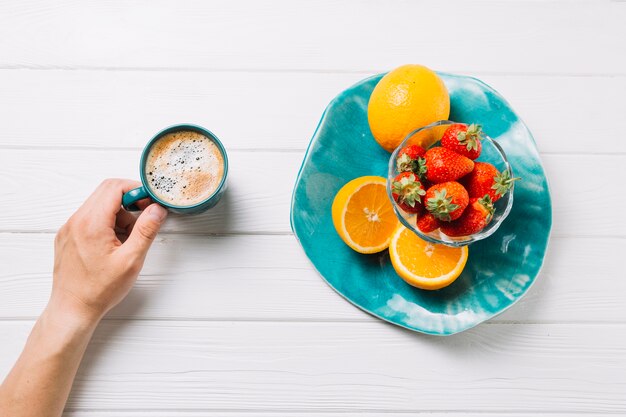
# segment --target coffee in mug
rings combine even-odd
[[[215,191],[219,185],[224,174],[224,160],[222,154],[217,146],[212,140],[198,132],[192,131],[179,131],[164,135],[153,144],[148,153],[144,170],[148,187],[159,199],[169,204],[177,206],[188,206],[197,204],[209,198]]]
[[[137,202],[148,198],[174,212],[182,214],[193,214],[200,213],[215,206],[225,192],[228,172],[228,160],[225,148],[213,133],[199,126],[190,124],[182,124],[168,127],[155,135],[148,143],[142,153],[140,165],[141,187],[131,190],[123,195],[122,202],[124,209],[131,211],[141,210]]]

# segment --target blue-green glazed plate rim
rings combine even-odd
[[[451,335],[471,328],[507,310],[527,293],[539,274],[546,254],[552,222],[551,201],[548,183],[531,133],[506,100],[492,88],[476,78],[439,72],[450,93],[451,107],[450,121],[482,124],[485,131],[503,147],[516,175],[523,178],[515,187],[515,202],[511,213],[494,235],[470,246],[468,263],[462,275],[451,286],[435,291],[426,291],[409,286],[394,271],[386,251],[380,254],[364,255],[354,252],[343,243],[334,230],[330,207],[335,194],[348,180],[365,175],[386,176],[389,153],[380,148],[371,135],[367,121],[367,104],[372,90],[384,74],[375,75],[357,83],[336,96],[325,110],[309,144],[293,190],[290,217],[292,230],[311,262],[329,286],[352,304],[372,315],[393,324],[418,332],[434,335]],[[353,158],[354,149],[363,153],[364,159]]]

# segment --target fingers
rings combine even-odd
[[[101,183],[87,200],[85,204],[91,207],[98,207],[106,213],[109,214],[116,214],[120,209],[123,194],[142,185],[140,182],[134,180],[122,179],[106,179]]]
[[[109,193],[113,197],[112,201],[116,202],[119,196],[119,202],[110,206],[105,208],[107,210],[113,210],[117,209],[121,210],[121,202],[123,195],[133,189],[141,186],[142,184],[138,181],[123,179],[107,179],[101,184],[104,191]],[[153,202],[148,198],[137,201],[136,203],[140,210],[143,210]]]
[[[155,238],[167,215],[167,210],[157,204],[152,204],[146,209],[145,209],[137,219],[127,240],[122,246],[122,250],[127,253],[143,259]]]
[[[102,182],[79,209],[77,213],[78,217],[89,217],[99,227],[107,227],[113,229],[115,226],[117,213],[121,210],[121,202],[123,194],[134,188],[141,186],[141,183],[133,180],[121,179],[107,179]]]
[[[136,204],[141,211],[145,210],[151,203],[152,205],[152,200],[148,198],[144,199],[143,199],[136,202]]]
[[[131,213],[123,209],[117,213],[115,226],[119,228],[124,229],[130,231],[132,227],[136,221],[137,217]]]
[[[123,209],[121,209],[116,216],[115,227],[115,231],[117,236],[120,241],[124,242],[128,236],[131,232],[134,225],[136,221],[137,217],[131,213]]]

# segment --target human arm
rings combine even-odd
[[[34,326],[22,353],[0,388],[0,417],[57,417],[61,415],[79,365],[89,341],[97,325],[104,315],[127,295],[134,283],[143,265],[147,252],[167,214],[165,209],[155,204],[148,206],[138,218],[122,209],[120,204],[123,193],[137,186],[136,182],[128,180],[105,180],[59,231],[55,239],[55,255],[52,292],[48,304]]]

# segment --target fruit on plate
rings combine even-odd
[[[469,195],[465,188],[460,183],[453,181],[432,185],[428,190],[424,198],[426,209],[437,219],[443,221],[450,221],[455,220],[460,217],[469,203]]]
[[[441,222],[430,213],[426,212],[425,214],[420,217],[417,221],[416,226],[417,224],[418,229],[424,233],[429,233],[439,228],[441,223]]]
[[[441,146],[451,150],[470,159],[474,160],[478,158],[481,152],[482,148],[481,142],[483,133],[480,125],[474,124],[467,125],[463,124],[453,124],[448,127],[441,139]]]
[[[422,209],[422,202],[421,198],[427,193],[416,175],[412,172],[402,172],[393,179],[392,186],[392,195],[398,206],[403,210],[409,213],[421,213]]]
[[[371,94],[368,106],[368,120],[371,131],[376,141],[389,152],[393,151],[411,131],[439,120],[445,120],[449,118],[450,104],[449,95],[446,86],[436,73],[426,67],[419,65],[404,65],[393,70],[385,75],[378,83]],[[425,148],[433,143],[418,143]]]
[[[390,259],[395,270],[408,284],[426,290],[436,290],[450,285],[462,272],[468,257],[468,246],[456,248],[440,244],[434,244],[423,240],[413,232],[400,224],[393,234],[389,248]]]
[[[446,148],[440,147],[434,147],[427,150],[424,156],[426,168],[426,179],[433,183],[441,183],[451,181],[455,181],[471,172],[474,168],[474,161]]]
[[[492,201],[495,202],[508,192],[515,181],[521,178],[512,178],[508,170],[500,172],[492,164],[484,162],[475,162],[474,170],[461,181],[466,188],[470,197],[482,197],[488,194]]]
[[[455,237],[468,236],[480,232],[492,219],[494,212],[493,204],[488,194],[481,198],[471,198],[468,206],[460,217],[456,220],[449,222],[442,222],[440,226],[442,232],[448,236]]]
[[[398,223],[391,203],[386,194],[386,181],[383,177],[375,176],[364,176],[352,180],[343,186],[335,196],[332,206],[332,219],[336,230],[342,240],[355,251],[366,254],[379,252],[384,250],[388,247],[392,234]]]
[[[396,162],[396,167],[398,172],[412,172],[417,174],[420,179],[426,170],[423,157],[426,151],[419,145],[407,145],[398,152]]]

